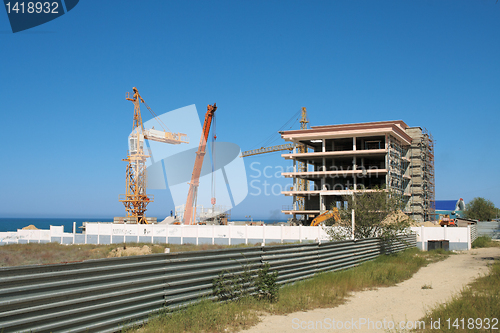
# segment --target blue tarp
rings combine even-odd
[[[458,200],[436,200],[435,203],[435,209],[438,210],[445,210],[454,211],[456,207]]]

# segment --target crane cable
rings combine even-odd
[[[148,105],[143,99],[143,103],[144,103],[146,107],[157,121],[158,121],[160,125],[166,133],[167,132],[171,132],[170,130],[156,114]]]
[[[216,154],[215,142],[217,138],[216,133],[216,114],[214,113],[212,121],[212,134],[211,147],[212,153],[211,151],[212,169],[212,174],[211,195],[212,193],[211,200],[212,206],[216,205],[215,204],[216,192],[215,184],[216,180],[215,170],[216,172],[216,159],[215,152]]]
[[[289,129],[291,129],[295,124],[298,120],[301,113],[301,110],[299,110],[286,122],[279,128],[277,132],[279,132],[285,129],[285,128],[289,126],[288,130]],[[269,145],[278,139],[275,132],[268,137],[266,139],[260,147],[264,147]],[[291,123],[294,119],[296,120],[292,123]]]

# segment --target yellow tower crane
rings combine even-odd
[[[302,107],[301,113],[300,128],[302,130],[307,129],[307,125],[309,122],[307,118],[307,111],[305,107]],[[298,178],[297,181],[298,191],[303,192],[308,190],[308,182],[302,178]],[[299,210],[301,211],[305,210],[305,196],[296,196],[297,205]],[[306,172],[307,167],[305,163],[298,161],[298,172]],[[306,146],[303,144],[299,144],[298,149],[299,153],[306,153]]]
[[[133,86],[133,98],[127,91],[126,100],[134,102],[134,108],[133,129],[129,139],[129,149],[127,159],[122,160],[128,162],[126,170],[126,194],[121,194],[118,200],[124,204],[128,218],[133,220],[137,223],[148,224],[145,215],[146,208],[149,203],[154,201],[154,195],[146,195],[147,177],[145,162],[150,155],[146,154],[144,147],[144,140],[151,140],[165,143],[174,144],[188,143],[189,141],[186,134],[180,133],[173,133],[166,130],[163,123],[145,102],[138,92],[137,88]],[[158,121],[164,130],[144,129],[140,108],[141,101]]]

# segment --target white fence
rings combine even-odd
[[[274,225],[252,226],[242,225],[159,225],[96,223],[86,223],[86,233],[64,233],[64,226],[51,226],[49,230],[17,230],[17,232],[0,232],[0,245],[16,243],[32,243],[57,242],[63,244],[97,244],[140,243],[198,244],[209,244],[232,245],[239,244],[272,243],[307,242],[330,241],[327,232],[327,227],[295,226]],[[476,236],[475,225],[466,227],[412,227],[412,231],[417,234],[417,246],[422,250],[428,250],[427,241],[432,240],[449,240],[449,250],[469,250]]]
[[[324,241],[330,240],[327,233],[323,227],[272,225],[274,226],[204,225],[155,225],[133,224],[91,223],[87,223],[85,233],[64,233],[63,226],[51,226],[49,230],[19,230],[15,232],[0,232],[0,245],[12,243],[49,242],[58,242],[64,244],[107,244],[141,242],[147,243],[194,244],[221,244],[225,245],[263,243],[305,242]]]

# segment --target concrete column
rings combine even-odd
[[[324,201],[324,196],[320,194],[320,211],[322,212],[326,210],[326,209]]]
[[[353,137],[353,151],[356,151],[356,137]]]
[[[356,190],[357,188],[357,174],[353,174],[353,189]],[[353,169],[354,171],[357,170],[357,160],[355,155],[353,158]]]
[[[326,152],[326,139],[322,139],[322,152]]]
[[[326,159],[324,156],[322,159],[322,171],[326,171]]]
[[[355,212],[353,208],[352,210],[352,217],[351,215],[352,221],[351,220],[352,224],[352,234],[351,236],[353,241],[355,238]]]

